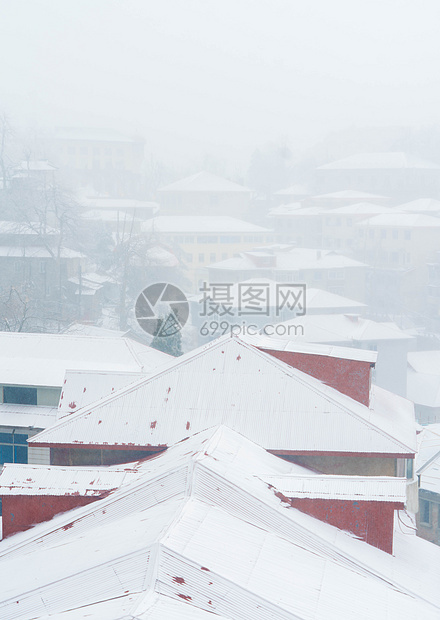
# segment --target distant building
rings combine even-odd
[[[91,129],[81,128],[57,128],[54,137],[48,144],[48,149],[55,163],[59,168],[61,177],[76,189],[81,188],[91,189],[98,193],[116,198],[141,197],[141,175],[144,156],[144,140],[130,137],[116,131],[96,128]]]
[[[324,193],[337,191],[343,188],[387,195],[399,199],[418,198],[422,195],[440,196],[440,165],[419,158],[402,152],[385,152],[381,153],[362,153],[354,155],[320,166],[316,171],[316,183],[318,190]]]
[[[412,311],[424,313],[426,309],[429,278],[428,264],[434,260],[440,246],[440,218],[416,213],[403,213],[395,211],[391,213],[384,213],[364,220],[356,224],[358,234],[356,244],[356,255],[359,260],[363,260],[373,267],[370,287],[371,303],[391,314]]]
[[[420,445],[418,454],[416,460],[416,473],[418,481],[419,493],[419,510],[417,514],[417,535],[437,545],[440,545],[440,424],[431,424],[423,428],[419,441]]]
[[[366,300],[366,285],[369,268],[366,264],[329,250],[324,250],[308,248],[297,248],[290,245],[274,245],[263,248],[256,247],[251,251],[243,252],[238,256],[208,265],[207,269],[209,282],[226,282],[237,283],[251,279],[266,278],[285,283],[302,283],[312,288],[318,288],[362,302]]]
[[[240,218],[249,217],[249,211],[251,195],[251,190],[239,184],[213,174],[203,171],[160,188],[157,192],[157,198],[160,204],[161,212],[165,215],[178,215],[207,216],[211,215],[236,217]]]
[[[206,266],[221,260],[226,260],[259,244],[264,245],[273,242],[273,232],[266,228],[229,216],[159,216],[142,223],[142,230],[147,239],[167,244],[186,267],[188,276],[195,292],[207,278]]]

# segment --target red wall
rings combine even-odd
[[[365,405],[369,406],[370,378],[370,363],[362,361],[345,359],[319,355],[294,352],[260,349],[269,354],[295,368],[320,380]]]
[[[100,497],[62,496],[24,496],[2,496],[2,503],[3,531],[3,539],[17,532],[28,530],[34,524],[50,520],[56,514],[70,510],[77,507],[86,505],[101,498]]]
[[[290,501],[292,506],[299,510],[339,528],[353,533],[371,545],[391,554],[393,546],[394,510],[403,508],[403,504],[388,502],[341,500],[292,498]]]

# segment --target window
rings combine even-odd
[[[185,236],[184,238],[184,242],[187,243],[191,244],[194,243],[194,236]]]
[[[392,232],[392,238],[394,239],[398,239],[398,231],[397,229],[393,229]]]
[[[210,256],[210,262],[215,262],[216,260],[216,255],[215,253],[211,253]]]
[[[323,276],[322,277],[322,272],[320,271],[315,271],[314,274],[314,279],[317,280],[321,280]]]
[[[384,229],[382,229],[381,232],[381,238],[384,239],[386,238],[387,234],[386,235],[387,231]]]
[[[410,230],[406,230],[404,233],[404,239],[407,240],[411,240],[411,232]]]
[[[198,261],[200,262],[204,262],[205,258],[204,259],[204,254],[202,253],[200,253],[198,257]]]
[[[369,238],[372,239],[374,238],[374,231],[375,230],[371,229],[369,231]]]
[[[28,463],[28,450],[27,443],[28,435],[14,432],[9,433],[1,432],[0,435],[0,464],[9,463]]]
[[[37,405],[37,388],[26,387],[16,386],[3,386],[3,402],[5,403],[22,404]]]
[[[46,262],[44,261],[40,261],[39,266],[39,273],[43,274],[46,273]]]
[[[397,263],[398,261],[398,252],[391,252],[390,257],[391,262],[393,263]]]
[[[193,255],[191,254],[186,254],[185,257],[187,262],[193,262]]]
[[[414,463],[412,459],[407,459],[406,462],[406,477],[408,480],[412,480],[413,478],[413,473],[414,469],[413,467]]]
[[[226,253],[222,253],[222,260],[226,260],[228,258],[228,254]]]
[[[430,526],[432,519],[432,513],[431,502],[421,499],[419,507],[420,523],[426,525]]]
[[[344,270],[333,269],[328,271],[328,279],[344,279],[345,275]]]
[[[353,222],[352,223],[352,218],[348,218],[347,221],[347,226],[350,227],[352,226]]]
[[[80,148],[80,153],[83,155],[87,155],[88,153],[88,147],[86,146],[84,146]]]
[[[218,238],[215,236],[200,236],[198,237],[197,238],[197,243],[201,244],[204,243],[216,243],[218,242]]]

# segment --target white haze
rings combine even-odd
[[[1,72],[0,87],[0,107],[8,112],[14,122],[30,126],[72,125],[112,127],[144,135],[149,150],[162,157],[182,159],[209,153],[244,163],[255,146],[270,140],[287,140],[296,151],[306,148],[330,132],[352,126],[423,125],[440,123],[439,86],[440,47],[438,38],[440,7],[438,0],[210,0],[1,0],[0,33]]]

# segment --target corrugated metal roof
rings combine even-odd
[[[336,161],[320,166],[318,170],[350,170],[395,169],[421,169],[436,170],[440,169],[438,164],[428,161],[423,160],[415,156],[402,152],[375,152],[373,153],[358,153]]]
[[[62,390],[62,397],[59,402],[57,413],[57,419],[60,419],[115,392],[124,387],[138,380],[146,374],[139,372],[112,372],[102,371],[100,372],[67,370],[65,375],[64,384]]]
[[[0,332],[0,384],[62,387],[66,369],[126,372],[150,371],[172,359],[169,355],[125,338],[108,338],[72,335],[73,334],[48,334]]]
[[[54,424],[57,418],[57,408],[48,406],[38,406],[0,403],[0,426],[20,427],[27,428],[44,429]]]
[[[242,620],[303,619],[325,620],[385,618],[392,620],[420,618],[437,620],[440,610],[440,549],[417,537],[396,532],[394,556],[385,553],[331,526],[294,509],[277,496],[267,483],[255,475],[281,476],[299,472],[297,467],[272,456],[240,435],[223,427],[202,433],[178,444],[156,458],[142,463],[143,478],[127,484],[100,501],[61,515],[0,543],[0,615],[3,620],[43,619],[88,606],[91,612],[104,602],[115,599],[115,610],[123,609],[128,618],[154,619],[155,592],[164,597],[164,610],[169,598],[185,604],[179,617],[202,618],[193,609]],[[137,598],[127,613],[120,603],[123,596],[134,596],[144,592],[145,600]]]
[[[284,340],[262,335],[247,336],[243,339],[250,344],[261,349],[266,349],[280,351],[296,352],[314,355],[319,355],[341,359],[346,359],[371,363],[376,363],[377,359],[377,352],[367,350],[312,343],[299,343],[294,340]]]
[[[72,467],[50,466],[30,464],[16,464],[6,463],[0,473],[0,496],[23,495],[51,495],[55,496],[66,495],[93,496],[100,495],[105,491],[116,489],[129,481],[139,477],[139,467],[138,463],[113,467]]]
[[[367,476],[318,475],[318,474],[308,476],[302,475],[264,476],[263,479],[275,487],[289,498],[310,498],[314,499],[321,498],[327,499],[392,502],[399,502],[403,504],[406,502],[406,478]]]
[[[236,338],[224,337],[175,360],[160,372],[122,389],[115,394],[77,412],[29,440],[33,444],[64,444],[138,446],[171,445],[187,436],[218,424],[225,424],[268,449],[297,451],[396,454],[414,454],[416,450],[414,412],[412,403],[377,387],[373,388],[370,408]]]

